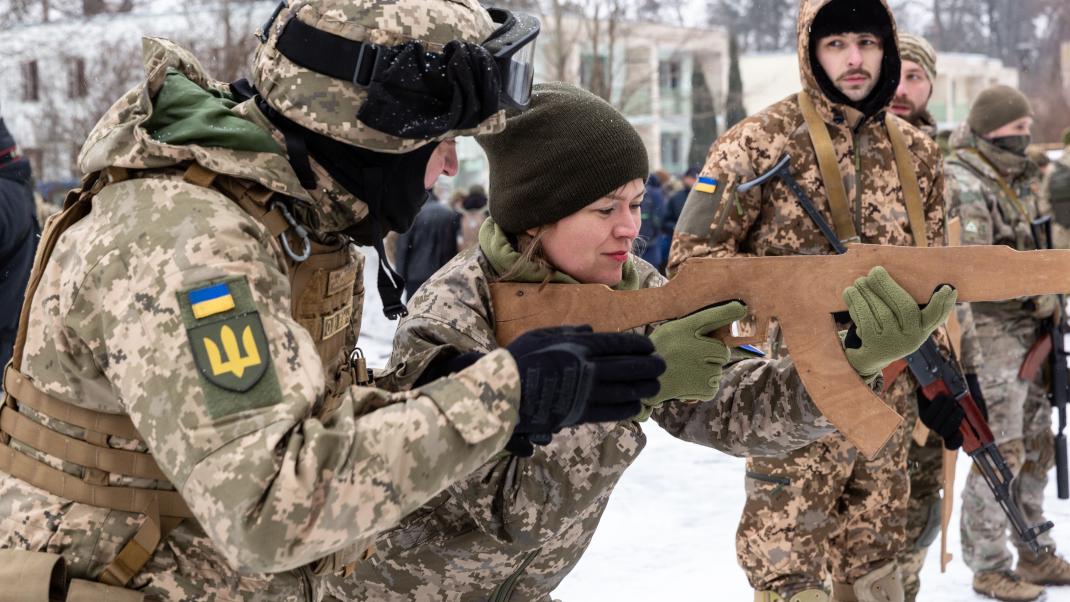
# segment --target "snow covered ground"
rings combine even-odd
[[[674,601],[749,602],[754,596],[735,559],[735,532],[743,502],[744,460],[674,439],[650,421],[644,426],[648,437],[647,447],[618,483],[593,542],[576,568],[553,594],[565,602],[611,601],[620,602]],[[955,557],[945,574],[939,573],[938,544],[932,546],[922,577],[921,602],[962,602],[988,600],[971,592],[971,571],[961,562],[958,498],[951,524],[949,550]],[[376,288],[374,251],[366,248],[365,284],[367,293],[361,339],[371,367],[385,365],[395,324],[383,318]],[[1057,500],[1053,478],[1046,493],[1048,517],[1056,523],[1054,534],[1063,554],[1070,554],[1070,500]],[[1070,602],[1070,587],[1048,589],[1047,602]],[[970,460],[960,453],[956,491],[962,490]]]

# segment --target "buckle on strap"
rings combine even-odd
[[[361,43],[351,81],[355,85],[362,88],[368,87],[381,68],[379,59],[382,54],[382,47],[376,44],[365,42]]]

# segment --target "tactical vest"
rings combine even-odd
[[[81,187],[69,192],[62,212],[52,217],[46,225],[24,300],[13,357],[4,372],[4,400],[0,415],[0,470],[46,492],[75,502],[127,512],[144,514],[147,519],[114,559],[103,570],[98,581],[119,588],[125,586],[149,560],[160,541],[183,520],[195,518],[176,490],[107,485],[116,476],[170,483],[149,453],[116,449],[108,445],[109,436],[137,442],[142,450],[146,447],[128,416],[93,411],[55,398],[37,389],[21,371],[30,308],[45,268],[61,234],[91,212],[91,199],[107,185],[135,178],[176,178],[221,192],[261,223],[285,250],[287,273],[291,287],[292,317],[312,335],[325,372],[326,394],[314,413],[322,418],[336,409],[344,392],[353,384],[370,384],[370,377],[356,343],[363,298],[363,259],[350,242],[339,237],[333,244],[313,241],[273,191],[250,181],[214,173],[193,162],[184,172],[163,170],[136,172],[114,167],[86,176]],[[85,430],[84,440],[51,429],[19,411],[20,406]],[[82,469],[81,478],[26,455],[10,445],[12,440]],[[345,560],[328,558],[317,564],[317,570],[332,571],[344,566]]]

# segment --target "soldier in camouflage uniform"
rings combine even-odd
[[[1032,121],[1030,103],[1020,92],[1004,85],[984,90],[974,102],[967,120],[952,136],[953,155],[947,161],[947,195],[951,213],[961,216],[963,244],[1004,244],[1020,250],[1037,248],[1029,223],[1038,215],[1037,198],[1039,187],[1038,167],[1025,156]],[[1014,490],[1028,525],[1043,523],[1043,491],[1054,460],[1051,408],[1039,383],[1020,381],[1017,374],[1028,350],[1038,335],[1039,321],[1056,312],[1056,297],[1045,296],[994,303],[972,303],[978,336],[986,342],[985,363],[979,375],[987,406],[990,426],[998,446],[1015,475]],[[961,531],[964,560],[974,572],[973,588],[978,592],[1000,600],[1035,600],[1044,592],[1037,584],[1070,584],[1070,565],[1054,553],[1055,543],[1050,531],[1037,539],[1047,549],[1037,556],[1015,540],[1020,555],[1017,571],[1011,571],[1012,556],[1007,548],[1008,521],[976,468],[970,472],[963,496]]]
[[[902,573],[906,601],[915,602],[920,586],[919,574],[923,566],[930,545],[940,533],[943,441],[937,434],[926,429],[916,429],[914,433],[924,433],[925,437],[919,444],[916,435],[903,439],[909,447],[908,466],[910,478],[910,493],[906,530],[905,548],[899,555],[898,561]],[[925,38],[906,33],[900,33],[898,39],[902,62],[900,83],[889,110],[934,139],[937,131],[935,121],[927,109],[936,77],[937,54]],[[960,355],[961,364],[974,399],[984,403],[977,377],[983,358],[969,304],[963,303],[956,308],[962,331]],[[911,405],[906,416],[908,424],[914,423],[916,416],[915,406]]]
[[[1042,181],[1040,192],[1039,207],[1042,215],[1051,215],[1053,219],[1053,244],[1055,248],[1070,248],[1070,127],[1063,134],[1062,140],[1065,147],[1061,158],[1052,165]]]
[[[701,175],[711,186],[693,188],[677,227],[670,259],[670,272],[688,258],[710,256],[828,254],[832,247],[786,185],[778,179],[742,194],[735,187],[768,171],[786,154],[791,156],[791,173],[843,240],[855,233],[860,242],[900,245],[945,243],[943,179],[938,147],[923,133],[896,118],[885,119],[885,111],[895,95],[901,67],[896,45],[893,18],[885,3],[874,0],[803,0],[798,19],[798,52],[804,90],[735,125],[712,146]],[[805,448],[780,456],[754,455],[748,459],[746,484],[747,500],[737,534],[737,556],[760,601],[827,601],[829,570],[836,600],[878,600],[904,599],[896,558],[904,544],[908,489],[905,443],[913,424],[906,424],[876,458],[867,461],[842,435],[835,434]],[[831,182],[843,181],[847,206],[837,220],[810,132],[827,128],[838,173]],[[891,126],[902,132],[918,184],[920,223],[911,223],[891,139]],[[902,373],[887,385],[886,401],[903,415],[915,402],[913,378]],[[819,46],[828,52],[857,52],[833,74],[819,61]],[[789,352],[774,339],[770,345],[775,357]],[[958,424],[939,432],[952,438]],[[814,108],[807,125],[807,98]]]
[[[789,359],[767,360],[735,352],[731,358],[721,342],[701,335],[744,314],[736,302],[659,325],[650,336],[669,366],[658,397],[645,400],[645,411],[633,420],[565,429],[570,435],[534,449],[530,458],[514,455],[497,458],[448,489],[377,541],[378,554],[348,578],[335,578],[335,595],[341,599],[386,601],[519,600],[544,602],[578,561],[591,540],[617,480],[643,449],[645,438],[638,422],[649,416],[678,438],[740,455],[748,452],[773,453],[805,444],[831,431],[800,384],[798,375]],[[504,134],[477,138],[487,151],[491,170],[491,218],[481,227],[479,247],[462,253],[430,279],[410,303],[410,316],[400,323],[391,363],[404,362],[442,344],[467,352],[487,352],[496,347],[494,316],[488,285],[495,280],[527,282],[597,282],[623,290],[659,286],[665,282],[653,267],[628,252],[637,234],[647,159],[640,137],[621,115],[601,99],[567,84],[538,85],[531,111],[511,120]],[[596,272],[580,261],[608,227],[613,227],[594,264],[607,266]],[[561,253],[563,232],[574,233],[569,252]],[[532,236],[539,237],[540,253],[530,249]],[[668,400],[675,398],[710,400],[693,403]]]
[[[319,575],[353,565],[378,533],[490,459],[542,408],[530,391],[554,399],[555,390],[531,375],[558,381],[563,370],[576,370],[576,354],[556,353],[559,369],[546,362],[542,343],[529,341],[525,352],[491,351],[454,375],[409,389],[402,366],[373,387],[355,349],[361,315],[363,262],[353,243],[380,243],[382,228],[405,229],[437,176],[456,172],[453,136],[502,129],[503,76],[483,40],[506,27],[473,0],[324,0],[284,3],[266,27],[253,66],[253,80],[229,84],[211,80],[190,53],[162,39],[144,40],[146,81],[127,92],[98,123],[81,152],[84,188],[69,195],[67,210],[50,222],[23,314],[0,424],[0,582],[6,591],[66,596],[63,563],[72,577],[69,600],[317,600],[323,595]],[[315,71],[317,44],[340,51],[330,61],[341,66],[360,39],[376,41],[378,53],[402,52],[432,62],[451,52],[451,73],[492,78],[470,88],[445,86],[465,98],[440,98],[432,88],[416,107],[395,104],[379,75],[393,69],[375,70],[369,87]],[[353,119],[375,102],[402,122],[379,122],[393,134]],[[465,109],[433,121],[409,112],[435,106]],[[626,357],[641,366],[664,365],[650,351]],[[522,431],[547,435],[560,425]],[[421,366],[435,354],[410,358]],[[584,410],[585,398],[565,409]],[[592,419],[577,410],[579,424]]]

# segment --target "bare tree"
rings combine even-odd
[[[707,5],[709,21],[713,24],[724,26],[737,37],[740,50],[744,52],[789,50],[795,48],[796,4],[795,0],[714,0]]]

